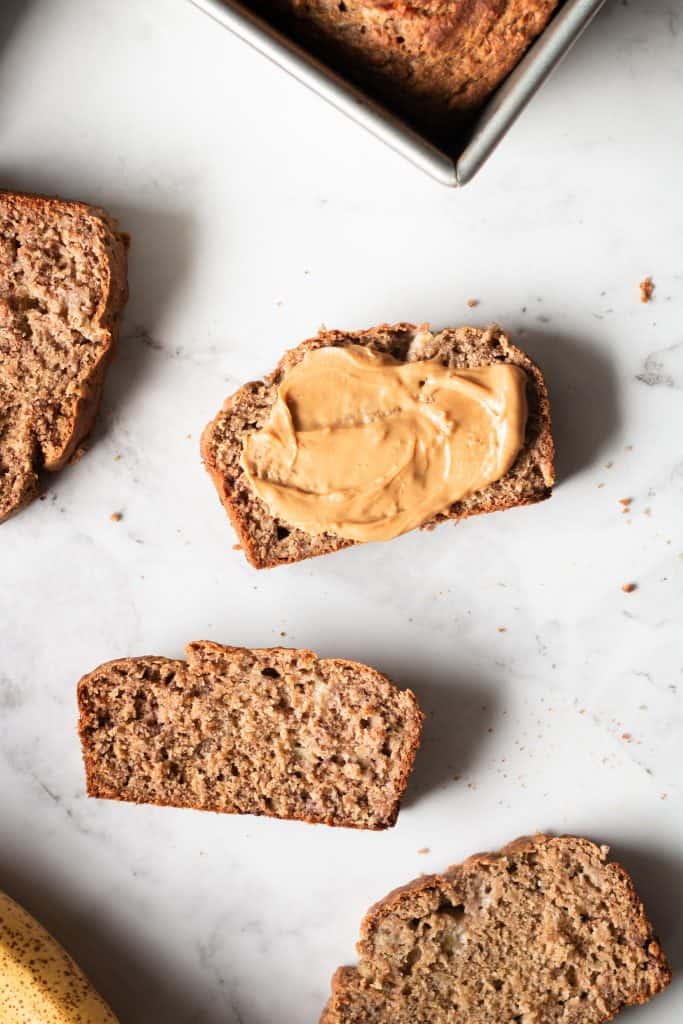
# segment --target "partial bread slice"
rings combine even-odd
[[[525,370],[528,381],[527,396],[529,411],[524,445],[510,472],[488,488],[450,506],[423,527],[430,528],[441,522],[537,502],[549,498],[554,480],[554,454],[547,389],[540,369],[495,326],[482,330],[471,327],[444,330],[436,334],[410,324],[385,325],[359,332],[324,331],[286,354],[272,375],[261,381],[248,383],[227,400],[218,416],[206,427],[201,440],[202,457],[233,524],[249,562],[256,568],[271,567],[333,552],[354,543],[328,533],[312,536],[272,516],[264,502],[255,494],[240,463],[245,437],[263,426],[275,399],[278,385],[287,370],[301,360],[308,350],[324,346],[366,345],[405,362],[438,357],[451,368],[477,367],[500,362],[512,363]]]
[[[78,687],[79,725],[89,796],[232,813],[245,813],[367,829],[381,829],[394,825],[419,743],[423,716],[413,692],[397,690],[384,675],[367,666],[341,659],[320,659],[311,651],[279,648],[254,650],[196,641],[186,647],[187,662],[152,656],[109,662],[83,678]]]
[[[478,854],[440,875],[423,877],[393,892],[371,909],[362,923],[358,968],[339,968],[333,979],[331,998],[320,1023],[324,1024],[598,1024],[610,1020],[624,1006],[645,1002],[668,984],[672,975],[628,874],[619,864],[607,862],[608,849],[579,838],[538,835],[516,840],[496,854]]]
[[[127,297],[126,268],[126,239],[118,233],[115,222],[102,210],[78,202],[0,191],[0,522],[38,495],[40,470],[57,471],[67,463],[93,425],[101,395],[105,373],[117,335],[119,318]]]

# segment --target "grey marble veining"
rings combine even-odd
[[[472,185],[459,194],[434,185],[185,3],[28,0],[7,5],[0,18],[0,185],[88,199],[110,208],[132,236],[129,303],[100,418],[86,456],[46,484],[45,498],[0,528],[0,885],[32,910],[76,956],[126,1024],[300,1024],[317,1021],[335,966],[351,961],[363,911],[393,886],[534,829],[581,832],[610,845],[636,878],[674,968],[683,967],[681,745],[683,550],[683,359],[681,13],[676,2],[609,4]],[[325,325],[360,327],[395,318],[444,324],[500,322],[541,363],[550,384],[560,480],[552,501],[258,575],[245,564],[198,455],[199,434],[231,389],[272,369],[283,350]],[[428,713],[424,742],[398,826],[388,834],[360,834],[301,825],[87,801],[76,733],[75,684],[82,674],[108,658],[146,653],[180,656],[185,641],[203,638],[248,645],[292,644],[370,662],[416,690]],[[679,982],[628,1020],[665,1024],[683,1011]],[[656,284],[652,303],[640,304],[638,283],[649,273]]]

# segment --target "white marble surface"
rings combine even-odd
[[[353,960],[358,924],[368,904],[398,883],[535,829],[579,832],[610,844],[636,877],[674,967],[682,967],[681,868],[683,365],[683,8],[678,1],[611,2],[474,183],[459,194],[431,182],[181,0],[4,0],[0,22],[0,185],[99,201],[132,233],[129,309],[91,451],[49,485],[46,498],[2,527],[0,611],[0,886],[22,901],[75,953],[126,1024],[302,1024],[316,1021],[336,965]],[[544,366],[554,402],[560,481],[551,502],[261,575],[247,568],[198,456],[198,433],[232,387],[271,368],[280,352],[325,324],[358,328],[387,318],[503,324]],[[380,835],[87,801],[75,728],[75,685],[80,675],[108,658],[152,652],[174,656],[194,637],[248,645],[278,644],[285,633],[287,643],[368,661],[415,688],[430,714],[408,799],[395,830]],[[624,1020],[670,1023],[683,1012],[681,983]],[[657,282],[653,304],[639,303],[638,282],[647,273]]]

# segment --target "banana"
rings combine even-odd
[[[56,940],[30,915],[7,895],[0,891],[0,1024],[118,1024],[117,1019],[98,994],[78,966]]]

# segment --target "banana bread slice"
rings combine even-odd
[[[384,325],[358,332],[324,331],[285,354],[273,374],[261,381],[248,383],[227,399],[219,415],[206,427],[201,440],[202,456],[250,563],[257,568],[273,567],[333,552],[354,543],[329,533],[310,535],[272,516],[265,503],[254,492],[240,463],[245,437],[264,426],[274,402],[282,376],[314,347],[364,345],[404,362],[436,358],[452,369],[474,368],[502,362],[517,365],[526,373],[528,414],[524,444],[511,470],[501,479],[469,497],[450,506],[423,526],[428,529],[444,521],[534,503],[550,497],[554,480],[554,449],[551,432],[549,399],[542,373],[529,357],[512,344],[500,328],[493,326],[483,330],[467,326],[434,333],[425,328],[403,323],[394,326]]]
[[[397,690],[386,677],[370,667],[340,659],[319,659],[311,651],[279,648],[255,650],[223,646],[210,642],[193,642],[186,647],[187,663],[154,656],[109,662],[83,678],[78,686],[79,724],[89,796],[232,813],[246,813],[357,828],[382,829],[394,825],[419,743],[423,716],[413,692]]]
[[[0,522],[32,500],[39,493],[39,472],[59,470],[67,463],[94,423],[106,371],[117,335],[119,318],[127,297],[126,270],[126,241],[105,211],[78,202],[0,191]]]
[[[371,909],[362,924],[358,968],[340,968],[333,977],[331,997],[320,1024],[557,1024],[602,1024],[627,1005],[643,1003],[667,986],[672,975],[628,874],[620,865],[607,861],[608,850],[581,838],[538,835],[516,840],[496,854],[478,854],[438,876],[423,877],[393,892]]]

